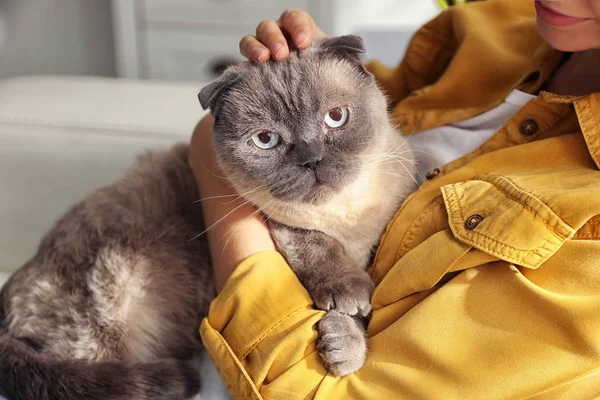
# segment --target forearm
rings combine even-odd
[[[199,190],[204,217],[207,237],[211,254],[216,290],[220,292],[227,279],[237,265],[249,256],[262,250],[275,250],[275,247],[261,214],[252,205],[246,204],[222,178],[222,172],[218,169],[212,146],[212,137],[210,133],[212,126],[212,117],[206,116],[197,126],[191,141],[191,149],[190,164],[194,171]]]

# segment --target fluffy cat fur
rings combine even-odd
[[[214,295],[208,249],[204,236],[189,241],[204,229],[194,177],[187,163],[188,147],[182,144],[166,152],[149,152],[115,184],[96,191],[61,218],[43,240],[33,258],[13,274],[0,293],[0,393],[10,399],[53,400],[90,399],[183,399],[199,391],[198,371],[188,362],[201,347],[198,328]],[[409,172],[397,157],[411,158],[404,142],[387,120],[386,100],[360,59],[364,43],[354,35],[317,41],[310,49],[292,53],[287,61],[262,64],[248,62],[229,68],[222,77],[201,91],[199,101],[215,115],[214,138],[219,163],[236,189],[268,215],[274,239],[319,309],[328,311],[319,324],[318,350],[327,367],[338,376],[359,370],[366,358],[365,318],[369,313],[373,285],[366,270],[384,228],[406,196],[414,187]],[[349,121],[336,131],[323,128],[323,116],[333,107],[348,107]],[[265,151],[253,145],[250,136],[265,130],[281,134],[281,144]]]
[[[189,361],[201,348],[198,328],[214,295],[207,243],[202,239],[190,241],[203,227],[201,208],[194,202],[198,196],[194,177],[188,165],[188,147],[182,144],[166,152],[152,152],[140,157],[137,165],[111,186],[98,190],[64,215],[44,238],[35,256],[12,275],[0,294],[0,393],[9,399],[45,400],[98,399],[184,399],[199,391],[199,374]]]
[[[230,67],[223,76],[200,92],[199,99],[204,108],[210,108],[215,119],[213,133],[218,162],[235,189],[268,216],[273,238],[318,308],[329,311],[319,324],[319,352],[328,369],[336,375],[347,375],[363,366],[366,356],[364,319],[371,312],[370,300],[373,284],[366,270],[384,229],[404,199],[415,187],[410,171],[401,161],[412,157],[403,139],[389,122],[385,98],[371,74],[366,71],[360,58],[365,46],[359,37],[350,35],[317,40],[310,49],[291,53],[287,61],[262,64],[249,62]],[[334,130],[323,123],[325,115],[334,108],[347,108],[349,117],[344,125]],[[252,136],[266,133],[279,135],[279,142],[273,148],[263,149],[254,144]]]

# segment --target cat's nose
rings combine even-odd
[[[315,171],[317,167],[323,158],[324,154],[324,148],[323,144],[315,141],[311,142],[301,140],[296,142],[291,150],[291,154],[296,164],[312,171]]]

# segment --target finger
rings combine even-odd
[[[289,49],[287,45],[287,42],[281,29],[275,21],[269,20],[265,20],[259,24],[256,30],[256,38],[268,48],[272,57],[276,60],[281,60],[285,58],[289,55]]]
[[[251,60],[257,61],[263,63],[267,61],[270,57],[270,53],[267,47],[260,42],[255,36],[251,35],[247,35],[242,38],[239,44],[240,52],[243,56]]]
[[[295,45],[299,49],[305,49],[311,45],[314,28],[315,26],[314,21],[310,15],[302,10],[292,9],[288,9],[280,16],[280,21],[284,31],[288,33],[292,39]]]

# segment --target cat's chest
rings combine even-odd
[[[335,200],[323,205],[300,205],[291,212],[289,208],[275,207],[265,210],[270,217],[280,222],[293,227],[320,231],[336,239],[344,248],[348,256],[359,265],[366,267],[369,261],[373,249],[377,244],[387,224],[393,216],[403,200],[411,190],[411,186],[406,179],[394,179],[390,180],[387,174],[382,173],[375,176],[371,175],[365,182],[356,185],[338,196]],[[281,210],[288,210],[284,214]]]

